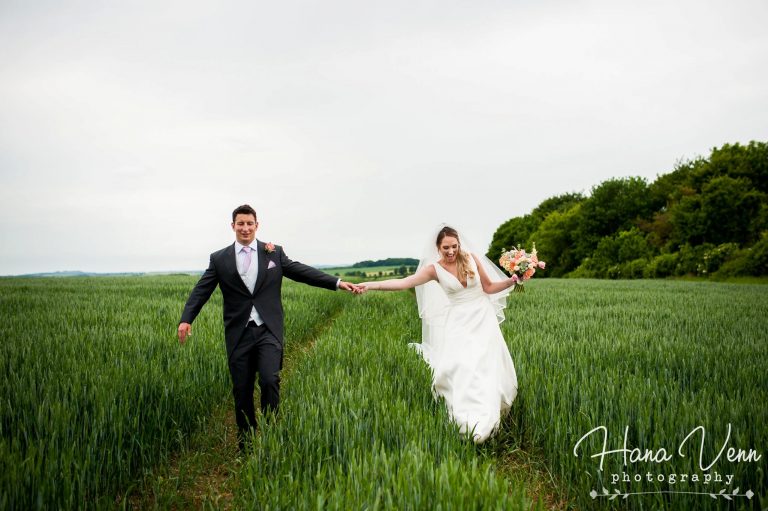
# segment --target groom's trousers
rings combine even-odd
[[[279,399],[280,370],[282,365],[282,346],[275,336],[263,325],[257,326],[252,321],[242,334],[229,360],[229,367],[232,380],[236,420],[240,436],[241,446],[245,433],[256,426],[254,403],[255,376],[258,371],[261,397],[261,407],[262,413],[276,413],[278,409]]]

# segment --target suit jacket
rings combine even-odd
[[[282,345],[284,341],[284,316],[281,299],[281,291],[283,276],[299,282],[335,291],[338,279],[309,266],[289,260],[280,246],[275,245],[274,252],[267,253],[263,242],[257,240],[258,262],[258,274],[253,293],[250,293],[238,272],[234,243],[212,254],[209,265],[191,293],[184,308],[180,322],[192,323],[217,286],[221,288],[223,299],[223,315],[227,353],[229,359],[249,319],[251,308],[255,307],[267,327]],[[271,261],[274,265],[269,268]]]

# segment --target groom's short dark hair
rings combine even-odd
[[[239,206],[233,211],[232,216],[232,221],[234,222],[238,214],[248,214],[253,215],[255,221],[257,219],[257,215],[255,210],[248,204],[243,205]]]

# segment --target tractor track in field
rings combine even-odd
[[[170,509],[232,509],[239,484],[240,470],[245,460],[239,452],[237,441],[237,428],[232,409],[230,397],[215,407],[200,430],[190,435],[188,446],[172,455],[166,465],[153,469],[133,491],[117,499],[116,503],[120,507],[136,510],[151,508]],[[309,340],[296,346],[285,354],[282,381],[289,382],[293,368],[306,356],[312,352],[318,339],[333,326],[336,319],[343,311],[344,306],[338,306],[311,335]],[[258,404],[259,390],[257,385],[254,398]]]

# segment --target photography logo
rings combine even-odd
[[[592,488],[589,494],[592,499],[627,499],[633,496],[655,494],[675,494],[702,495],[717,499],[731,500],[744,498],[750,499],[755,495],[751,488],[743,490],[734,479],[734,474],[713,470],[716,463],[729,464],[756,463],[763,457],[756,450],[731,446],[732,427],[729,422],[725,439],[715,446],[715,454],[708,457],[705,453],[705,442],[707,435],[704,426],[695,427],[671,451],[665,447],[651,448],[633,447],[629,445],[629,426],[625,427],[623,445],[615,449],[608,449],[608,429],[604,426],[597,426],[582,436],[575,445],[573,451],[574,456],[579,457],[582,445],[589,438],[596,437],[603,448],[587,457],[599,460],[598,470],[610,489],[604,483],[599,490]],[[677,458],[681,459],[690,454],[696,460],[696,470],[676,471],[662,468]],[[622,462],[621,469],[605,473],[604,466],[606,459]]]

